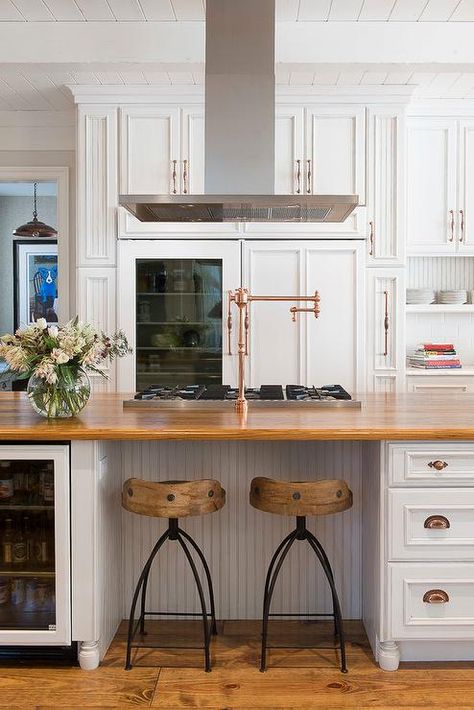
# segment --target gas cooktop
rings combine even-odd
[[[245,395],[250,406],[278,406],[282,405],[312,407],[328,406],[333,407],[361,407],[360,402],[352,399],[351,395],[340,385],[333,384],[320,387],[297,385],[264,385],[254,388],[246,388]],[[132,407],[171,408],[192,406],[221,405],[227,408],[229,404],[235,402],[238,396],[238,389],[227,385],[214,384],[206,385],[187,385],[182,387],[157,384],[149,386],[146,390],[137,393],[133,399],[124,401],[124,407]]]

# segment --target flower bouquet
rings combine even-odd
[[[120,330],[110,337],[90,325],[80,323],[77,317],[62,327],[48,326],[45,319],[38,319],[33,325],[17,330],[14,335],[8,334],[0,337],[0,358],[6,361],[9,373],[15,374],[20,379],[29,379],[27,393],[33,408],[40,414],[49,418],[74,416],[83,409],[90,396],[90,382],[87,372],[94,372],[106,377],[101,368],[107,360],[122,357],[131,352],[125,334]]]

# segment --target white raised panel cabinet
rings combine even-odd
[[[402,108],[381,107],[369,108],[367,116],[368,125],[367,156],[367,196],[368,264],[375,266],[403,264],[405,250],[403,236],[401,230],[401,216],[403,212],[403,176],[404,112]]]
[[[205,190],[204,180],[205,140],[205,127],[204,108],[201,106],[184,107],[181,111],[181,148],[180,153],[181,157],[179,186],[180,185],[180,194],[204,194]]]
[[[368,370],[367,386],[369,391],[394,392],[403,388],[405,366],[404,337],[404,320],[405,282],[404,271],[400,269],[378,269],[368,271],[368,324],[367,353],[366,358]]]
[[[474,120],[464,120],[459,120],[459,156],[458,165],[459,169],[458,180],[457,223],[457,245],[459,253],[474,255]]]
[[[275,133],[275,194],[303,194],[305,189],[304,178],[304,107],[296,107],[285,106],[276,108]]]
[[[312,314],[299,314],[296,323],[292,321],[290,311],[291,303],[254,303],[251,308],[251,332],[248,365],[249,385],[284,383],[318,385],[338,383],[350,391],[363,388],[363,372],[361,352],[363,345],[363,320],[354,316],[363,311],[363,243],[355,241],[261,241],[244,242],[243,283],[255,295],[298,295],[311,294],[318,289],[321,297],[321,314],[317,321]]]

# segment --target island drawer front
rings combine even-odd
[[[474,489],[404,489],[391,489],[388,494],[388,552],[390,560],[474,560]]]
[[[391,636],[394,640],[411,638],[438,639],[474,638],[474,564],[450,563],[427,563],[423,564],[407,563],[394,563],[389,565],[391,622]]]
[[[388,444],[388,461],[389,485],[407,485],[420,486],[424,485],[449,486],[461,486],[465,485],[474,486],[474,444],[424,442],[422,443],[407,443],[403,444],[393,443]]]

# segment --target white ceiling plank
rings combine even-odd
[[[353,72],[341,72],[338,77],[337,84],[339,86],[356,86],[360,84],[362,78],[364,73],[363,71]]]
[[[389,18],[390,21],[402,21],[406,22],[413,21],[418,21],[422,13],[428,2],[428,0],[397,0]]]
[[[22,15],[27,21],[53,21],[55,18],[46,6],[41,0],[13,0],[15,6]]]
[[[193,85],[194,83],[193,76],[191,72],[168,72],[171,84],[176,85]]]
[[[409,79],[408,84],[413,85],[420,85],[429,86],[436,76],[436,73],[422,72],[414,72]]]
[[[30,110],[34,107],[27,98],[16,91],[8,82],[8,78],[1,76],[0,79],[0,95],[11,105],[14,110]]]
[[[279,66],[275,68],[275,80],[276,84],[281,85],[288,85],[290,82],[290,78],[291,74],[289,70]]]
[[[470,89],[474,88],[474,72],[472,73],[462,73],[449,89],[449,93],[452,93],[464,95]]]
[[[331,5],[331,0],[300,0],[298,19],[300,21],[326,21],[328,18]]]
[[[323,86],[336,86],[339,76],[339,72],[332,72],[328,71],[324,72],[316,73],[313,81],[314,85]]]
[[[115,71],[99,71],[101,72],[95,71],[95,75],[101,85],[123,85],[123,81],[119,73]]]
[[[32,84],[28,80],[25,76],[18,74],[9,74],[2,77],[3,81],[29,104],[30,107],[39,110],[51,110],[52,106]]]
[[[172,3],[176,17],[178,21],[201,21],[205,19],[205,12],[202,0],[172,0]]]
[[[387,76],[387,72],[371,72],[367,71],[369,72],[365,72],[361,80],[361,85],[383,85]]]
[[[423,11],[420,17],[420,21],[443,22],[448,21],[459,3],[459,0],[430,0]]]
[[[138,0],[108,0],[108,3],[117,21],[144,21],[145,17]]]
[[[147,84],[147,81],[142,71],[125,71],[119,73],[125,85]]]
[[[451,17],[450,16],[450,21],[474,21],[474,0],[461,0],[461,1],[454,11]]]
[[[458,79],[460,78],[461,74],[460,72],[455,73],[453,72],[446,72],[442,73],[438,73],[434,78],[430,84],[430,89],[436,91],[441,90],[442,92],[447,90],[451,88]]]
[[[276,0],[276,8],[275,12],[277,21],[296,21],[298,17],[299,0]]]
[[[75,0],[80,9],[87,21],[109,21],[115,19],[106,0]]]
[[[290,77],[290,82],[289,80],[290,85],[303,85],[305,86],[312,85],[314,81],[314,72],[291,72]]]
[[[148,21],[176,21],[176,17],[170,0],[139,0],[144,13]]]
[[[148,84],[157,85],[170,85],[171,83],[168,73],[163,71],[145,71],[144,74],[146,80]]]
[[[49,109],[53,108],[55,110],[66,110],[72,108],[73,104],[72,97],[68,96],[53,83],[49,77],[44,74],[24,74],[26,80],[37,89],[44,98],[48,105]]]
[[[358,19],[361,21],[387,21],[393,8],[395,0],[364,0],[364,2]]]
[[[193,72],[192,75],[194,84],[196,85],[203,86],[205,83],[205,73],[203,72]]]
[[[13,4],[10,0],[3,0],[0,4],[0,21],[25,21],[25,19],[19,11]]]
[[[357,20],[362,8],[363,0],[333,0],[329,15],[329,21],[353,21]]]
[[[407,84],[413,72],[389,72],[383,84],[390,85],[403,85]]]
[[[85,17],[74,0],[42,0],[57,21],[85,21]]]
[[[96,76],[94,72],[79,71],[77,72],[71,72],[75,83],[82,85],[93,84],[99,84],[99,81]]]

